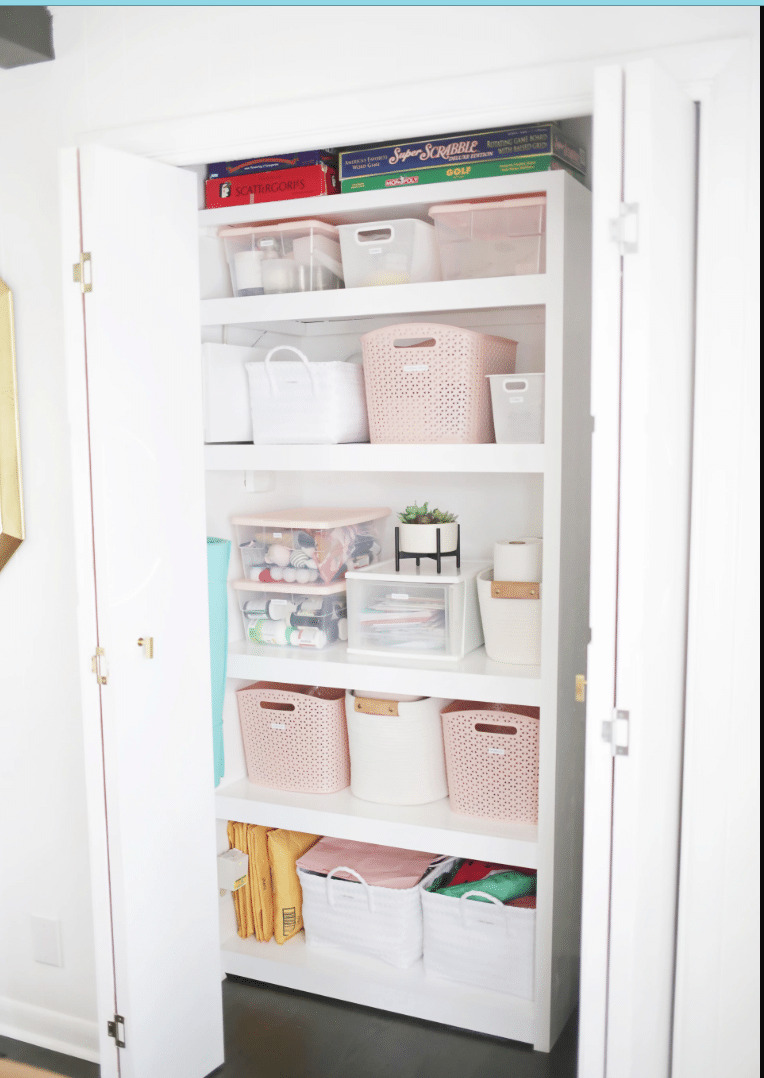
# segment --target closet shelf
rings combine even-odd
[[[334,445],[287,445],[209,444],[204,447],[206,471],[282,471],[356,472],[467,473],[540,474],[544,472],[545,451],[543,444],[449,444],[403,445],[350,443]]]
[[[262,330],[275,329],[306,333],[305,323],[398,315],[405,321],[413,314],[543,306],[547,303],[548,287],[546,274],[363,287],[309,292],[201,300],[201,326],[238,325]]]
[[[537,826],[533,824],[480,819],[454,813],[447,798],[428,804],[413,806],[386,805],[365,801],[353,796],[349,788],[334,794],[309,794],[288,792],[257,786],[244,779],[219,788],[216,794],[216,815],[220,819],[271,826],[346,839],[518,865],[531,869],[538,867]]]
[[[254,937],[244,940],[235,935],[225,940],[222,946],[222,972],[306,992],[523,1042],[532,1043],[535,1037],[534,1002],[425,975],[422,962],[402,970],[365,956],[348,954],[338,950],[309,948],[302,933],[282,945],[256,942]]]
[[[398,693],[454,699],[465,699],[533,706],[542,704],[542,683],[539,666],[514,666],[493,661],[486,656],[484,647],[475,650],[460,660],[432,660],[396,658],[394,662],[366,655],[348,654],[346,644],[337,644],[324,650],[279,647],[241,642],[229,645],[227,672],[229,679],[263,680],[369,691],[394,691]]]

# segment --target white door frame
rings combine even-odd
[[[757,60],[752,39],[726,39],[652,50],[648,53],[607,55],[590,60],[432,81],[414,86],[356,93],[349,97],[320,98],[169,121],[81,133],[79,144],[99,143],[178,165],[284,151],[298,145],[338,145],[420,135],[423,129],[435,134],[454,130],[585,115],[593,111],[593,74],[600,65],[655,58],[702,107],[703,144],[708,146],[722,137],[727,121],[744,105],[743,115],[752,116],[750,88]],[[699,278],[711,280],[714,251],[713,207],[726,199],[727,173],[707,159],[701,167],[699,231]],[[708,377],[717,340],[725,339],[728,311],[707,302],[698,325],[698,380]],[[701,566],[705,550],[707,567],[714,546],[702,515],[693,510],[694,565]],[[732,468],[725,470],[728,504],[742,515],[747,474]],[[714,464],[705,454],[695,454],[694,487],[701,491],[713,476]],[[713,402],[700,395],[696,407],[696,430],[701,431],[713,423]],[[745,458],[756,449],[756,431],[746,426],[738,430],[737,450]],[[707,673],[701,661],[691,662],[687,694],[700,693]],[[744,414],[748,384],[743,380],[727,388],[740,412]],[[717,608],[733,617],[742,600],[739,594],[719,597]],[[91,824],[92,843],[97,865],[103,862],[104,850],[97,826]],[[745,204],[753,202],[755,174],[749,171],[742,183]],[[715,668],[718,682],[729,682],[734,672],[731,664]],[[746,312],[755,308],[755,293],[748,288]],[[697,758],[687,755],[685,768],[699,766]],[[736,86],[730,75],[740,72]],[[690,825],[685,811],[684,828]],[[97,940],[97,952],[105,940]]]

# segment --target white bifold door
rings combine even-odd
[[[652,62],[600,69],[595,83],[594,172],[592,412],[594,417],[592,493],[592,558],[588,678],[579,1078],[668,1078],[670,1072],[685,677],[693,363],[696,166],[696,115],[694,103]]]
[[[203,1078],[223,1062],[221,983],[219,956],[210,692],[198,310],[198,262],[195,177],[191,173],[95,146],[62,154],[63,258],[77,549],[80,649],[93,878],[102,1076],[110,1078]]]

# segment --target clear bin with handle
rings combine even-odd
[[[346,287],[417,283],[440,280],[441,274],[435,230],[432,225],[414,218],[338,226]]]
[[[336,226],[317,220],[303,220],[259,225],[225,226],[217,233],[223,240],[228,261],[234,297],[243,297],[256,295],[332,289],[343,287],[342,261]]]

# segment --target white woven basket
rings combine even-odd
[[[351,790],[356,797],[372,802],[397,805],[423,804],[445,798],[448,793],[440,712],[450,701],[435,698],[407,701],[370,699],[348,690],[346,697],[346,714],[351,764]]]
[[[423,914],[423,952],[425,973],[429,976],[437,976],[527,999],[534,999],[535,932],[536,910],[507,906],[494,899],[489,902],[471,901],[468,896],[479,892],[468,892],[460,898],[428,892],[425,887],[454,864],[453,860],[435,867],[420,884]]]
[[[263,361],[245,364],[249,381],[254,444],[330,444],[369,441],[369,433],[363,370],[358,364],[347,362],[310,362],[303,352],[292,346],[280,345],[270,350]],[[272,368],[271,361],[275,352],[287,350],[295,353],[299,360],[281,362]]]
[[[404,889],[392,889],[370,885],[354,870],[340,865],[325,877],[305,871],[298,866],[297,870],[303,894],[302,910],[307,944],[311,946],[326,946],[374,957],[400,968],[405,968],[415,963],[422,955],[422,909],[419,885]],[[354,876],[357,882],[334,878],[334,872],[344,871]]]
[[[480,610],[487,656],[494,661],[518,665],[530,665],[537,666],[541,664],[541,599],[514,599],[494,598],[491,594],[491,585],[494,575],[493,570],[488,569],[477,575],[477,586]]]

